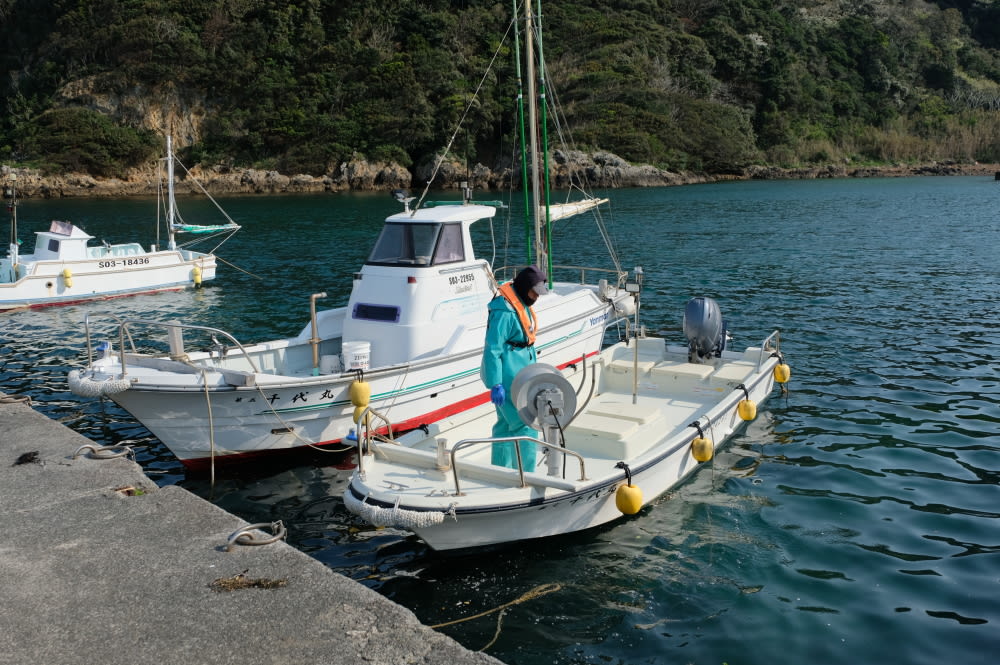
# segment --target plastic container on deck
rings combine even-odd
[[[321,355],[319,370],[321,374],[339,374],[342,370],[341,358],[337,355]]]
[[[341,355],[345,371],[360,370],[366,370],[369,368],[370,356],[370,343],[365,341],[355,341],[351,342],[343,342]]]

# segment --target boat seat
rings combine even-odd
[[[636,366],[640,374],[644,374],[650,371],[655,365],[657,361],[651,360],[643,360],[641,354],[637,364],[635,363],[634,359],[618,359],[614,360],[608,364],[608,368],[612,373],[619,374],[630,374]]]
[[[685,362],[671,361],[665,361],[655,365],[650,371],[653,382],[659,389],[668,390],[676,388],[686,388],[704,382],[716,369],[712,366]]]
[[[606,415],[600,415],[587,411],[576,417],[565,431],[572,432],[609,441],[620,441],[625,437],[634,432],[639,426],[637,422]]]
[[[641,339],[633,340],[632,344],[638,342],[638,368],[640,373],[646,373],[659,361],[663,358],[664,342],[658,339]],[[635,347],[624,346],[616,349],[608,365],[608,369],[617,374],[631,373],[635,364]]]
[[[630,421],[640,424],[647,424],[661,415],[660,411],[653,405],[640,404],[603,402],[588,409],[585,413]]]
[[[609,459],[629,459],[639,454],[654,441],[655,437],[636,435],[640,430],[661,417],[661,411],[657,406],[649,404],[633,404],[625,402],[601,402],[589,407],[582,413],[566,428],[567,447],[585,456]]]
[[[629,438],[640,426],[636,422],[585,412],[576,418],[565,431],[567,448],[585,456],[610,459],[627,459],[626,451]]]
[[[743,361],[737,361],[725,365],[719,368],[711,377],[712,383],[723,383],[737,385],[744,382],[754,371],[756,367],[755,363]]]

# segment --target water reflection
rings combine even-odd
[[[927,180],[754,183],[617,192],[615,222],[629,265],[645,265],[648,285],[643,306],[647,325],[679,340],[683,304],[692,294],[717,297],[740,346],[757,339],[777,322],[793,373],[788,396],[775,395],[749,427],[692,480],[637,515],[586,533],[462,556],[439,556],[406,532],[372,528],[345,511],[339,497],[351,471],[350,457],[309,457],[215,476],[188,477],[160,444],[109,401],[77,400],[65,387],[65,371],[82,360],[82,316],[100,306],[42,310],[5,317],[0,328],[0,389],[32,396],[38,409],[102,444],[134,443],[145,470],[161,484],[179,484],[251,522],[285,521],[291,543],[336,570],[409,607],[428,625],[456,622],[439,629],[510,663],[811,662],[983,662],[995,649],[1000,609],[994,600],[1000,447],[994,440],[1000,413],[1000,382],[993,369],[1000,329],[998,276],[992,252],[1000,233],[993,211],[994,183],[964,178]],[[227,256],[258,277],[229,271],[204,290],[118,300],[112,309],[150,318],[173,317],[236,331],[242,341],[296,334],[307,320],[308,294],[320,284],[332,293],[329,306],[347,294],[334,288],[360,264],[369,245],[387,208],[377,199],[289,198],[264,204],[261,199],[226,201],[226,208],[245,225]],[[592,244],[563,230],[561,252],[596,252]],[[322,253],[304,260],[303,242]],[[231,204],[253,218],[248,225]]]

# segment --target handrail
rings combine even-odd
[[[508,437],[468,439],[464,439],[455,444],[450,452],[452,470],[455,483],[455,496],[462,496],[460,487],[456,454],[459,449],[483,443],[516,442],[514,447],[517,459],[520,482],[520,487],[525,487],[524,469],[520,450],[517,441],[528,441],[557,452],[577,458],[580,465],[580,481],[586,480],[585,463],[583,456],[576,452],[533,437],[525,437]]]
[[[775,330],[761,342],[761,348],[758,359],[756,369],[759,370],[764,362],[765,355],[766,353],[768,358],[773,352],[780,352],[780,330]],[[773,339],[775,343],[773,347],[768,345]]]
[[[122,319],[110,313],[104,313],[118,321],[119,355],[123,378],[127,373],[125,340],[127,335],[132,352],[137,352],[130,327],[134,325],[179,329],[198,330],[219,335],[228,339],[240,350],[254,373],[260,373],[260,371],[242,344],[228,332],[212,327],[174,322],[165,322],[140,319]],[[93,365],[90,328],[90,312],[85,317],[85,327],[87,342],[88,365]],[[212,369],[210,366],[204,369]]]
[[[628,275],[627,271],[622,271],[611,268],[601,268],[571,265],[552,265],[553,270],[569,270],[580,271],[580,284],[587,284],[586,278],[588,272],[593,273],[610,273],[616,275],[617,285],[619,286],[623,285]],[[508,273],[512,273],[516,274],[524,266],[518,266],[502,266],[494,270],[494,274],[498,276],[503,276]]]

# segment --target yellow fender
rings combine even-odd
[[[72,271],[68,268],[64,268],[62,272],[63,280],[64,278],[64,283],[66,288],[72,288],[73,281],[72,280]]]
[[[351,402],[354,407],[353,420],[357,422],[364,410],[369,406],[371,394],[370,384],[364,380],[363,371],[358,370],[356,379],[350,385],[348,391]],[[368,423],[362,423],[367,425]]]
[[[349,388],[349,394],[352,404],[356,407],[365,407],[369,405],[371,393],[370,384],[361,378],[352,382]]]
[[[623,462],[618,462],[615,467],[624,469],[626,476],[626,484],[619,486],[616,491],[615,498],[616,506],[620,512],[626,515],[632,515],[637,513],[641,508],[643,504],[642,493],[640,489],[631,482],[631,473],[627,464]]]
[[[196,265],[192,269],[192,280],[195,286],[201,286],[202,282],[202,270],[200,266]]]
[[[784,361],[783,356],[779,353],[776,354],[779,361],[773,370],[774,381],[780,384],[784,384],[788,382],[790,378],[790,367]]]
[[[714,455],[714,445],[712,441],[704,436],[703,430],[698,422],[694,422],[689,426],[697,428],[698,434],[692,441],[691,448],[692,456],[699,462],[706,462],[712,459]]]
[[[757,406],[755,401],[751,400],[747,389],[744,384],[740,384],[738,388],[743,390],[745,398],[738,403],[737,411],[740,418],[744,421],[751,421],[755,419],[757,414]]]

